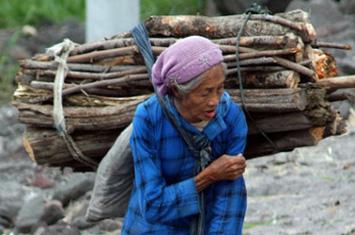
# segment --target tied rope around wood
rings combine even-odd
[[[236,37],[236,56],[237,74],[239,82],[239,85],[240,95],[242,107],[249,119],[256,129],[270,144],[273,147],[274,151],[273,153],[277,153],[281,151],[280,150],[276,143],[272,141],[268,135],[258,126],[255,120],[250,113],[246,107],[245,102],[243,83],[244,82],[245,82],[241,75],[240,68],[240,55],[239,51],[240,45],[240,39],[246,25],[252,14],[271,14],[271,12],[266,8],[264,8],[259,5],[255,3],[253,3],[250,8],[248,8],[245,12],[245,19]]]
[[[65,78],[68,71],[67,63],[66,61],[69,55],[70,51],[74,48],[75,44],[68,39],[64,39],[62,43],[57,44],[52,47],[47,49],[47,52],[53,55],[55,60],[58,64],[57,70],[56,72],[53,90],[54,97],[53,98],[53,114],[54,125],[58,133],[64,140],[70,153],[74,159],[90,167],[95,170],[99,164],[88,157],[84,155],[73,139],[67,131],[65,123],[64,113],[62,101],[62,92]]]

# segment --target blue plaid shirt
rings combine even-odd
[[[163,113],[156,96],[153,96],[137,107],[133,122],[133,130],[130,142],[134,160],[135,180],[132,193],[121,234],[132,234],[136,235],[145,234],[173,235],[188,234],[193,216],[199,214],[199,199],[194,180],[194,172],[196,161],[178,132]],[[242,234],[242,229],[246,207],[246,191],[243,176],[237,179],[221,181],[211,185],[204,190],[205,196],[205,234]],[[246,143],[247,127],[244,115],[239,106],[233,103],[229,95],[225,91],[217,108],[216,116],[204,127],[203,132],[211,142],[213,160],[224,154],[233,155],[243,153]],[[186,121],[177,111],[171,101],[168,100],[168,109],[175,115],[182,126],[188,131],[196,135],[202,134],[198,129]]]

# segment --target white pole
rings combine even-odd
[[[139,0],[86,0],[86,41],[90,42],[110,37],[119,33],[126,32],[130,31],[133,27],[139,23]]]

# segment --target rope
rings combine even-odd
[[[236,39],[236,56],[237,72],[239,83],[240,96],[241,100],[242,107],[244,111],[253,125],[266,140],[270,143],[274,150],[274,153],[280,152],[279,148],[276,143],[272,141],[269,137],[257,124],[255,120],[250,113],[246,107],[245,102],[244,90],[243,85],[243,81],[240,70],[240,55],[239,51],[240,45],[240,39],[246,25],[252,14],[270,14],[270,12],[267,8],[263,8],[259,5],[255,3],[253,3],[250,8],[247,9],[245,13],[245,18],[241,27],[238,32]]]
[[[55,78],[53,91],[54,95],[53,100],[53,115],[54,125],[56,129],[58,134],[63,138],[70,153],[74,159],[96,170],[98,163],[83,154],[73,139],[68,133],[66,129],[62,99],[62,92],[65,78],[68,71],[66,60],[69,55],[70,51],[74,48],[75,44],[68,39],[64,39],[62,43],[57,44],[47,50],[51,54],[54,56],[56,62],[58,62],[58,66]]]

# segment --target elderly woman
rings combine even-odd
[[[178,41],[163,52],[158,58],[152,69],[152,80],[158,92],[164,99],[168,110],[185,130],[195,136],[204,136],[210,141],[212,162],[200,172],[195,171],[198,160],[191,152],[178,131],[163,111],[155,95],[138,106],[133,121],[133,130],[130,142],[134,158],[135,178],[134,186],[122,230],[122,234],[154,234],[167,235],[190,234],[198,216],[204,220],[199,225],[201,234],[241,234],[246,207],[246,193],[243,175],[246,164],[242,154],[246,144],[247,126],[242,110],[232,101],[230,96],[224,91],[225,69],[222,53],[217,45],[205,38],[198,36],[192,36]],[[204,205],[200,205],[201,192],[204,196]]]

